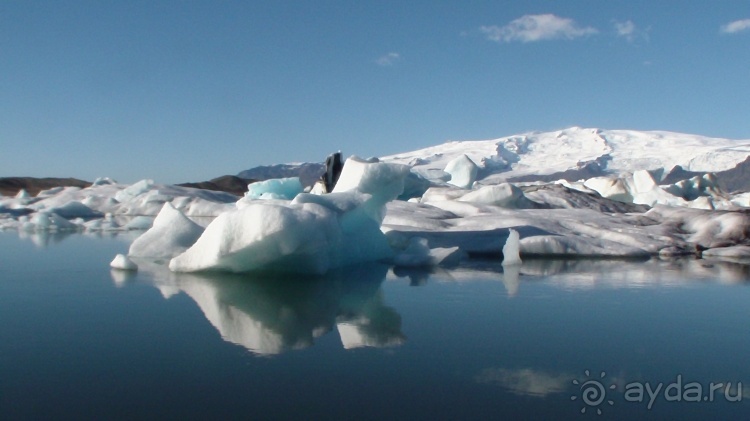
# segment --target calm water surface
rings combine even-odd
[[[125,253],[133,236],[20,236],[14,232],[0,232],[0,419],[85,418],[398,419],[667,419],[747,419],[750,414],[750,266],[697,260],[659,261],[527,261],[519,268],[504,268],[493,261],[473,261],[464,268],[431,272],[395,270],[384,265],[366,265],[316,278],[172,274],[161,265],[141,261],[137,274],[110,270],[108,264],[116,253]]]

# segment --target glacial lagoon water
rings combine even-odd
[[[1,232],[0,237],[0,419],[116,418],[223,419],[708,419],[746,418],[750,412],[750,265],[689,259],[669,261],[530,260],[517,267],[503,267],[495,260],[473,260],[461,268],[431,271],[395,269],[380,264],[360,266],[317,278],[172,274],[163,265],[143,263],[136,274],[111,270],[108,264],[117,253],[125,253],[133,236],[47,235]]]

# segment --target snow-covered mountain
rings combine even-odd
[[[750,155],[750,140],[734,140],[660,131],[608,130],[574,127],[550,132],[534,132],[510,136],[492,140],[468,141],[454,141],[419,150],[382,157],[382,161],[411,165],[415,171],[430,178],[437,172],[443,170],[450,161],[464,154],[479,166],[478,179],[488,184],[506,181],[548,181],[562,179],[573,181],[607,174],[616,175],[626,172],[664,170],[664,176],[677,167],[691,173],[721,172],[733,169]]]
[[[381,157],[381,161],[410,165],[415,172],[431,180],[443,179],[446,164],[462,155],[467,155],[479,168],[477,178],[481,184],[493,184],[508,181],[554,181],[562,179],[572,181],[605,175],[615,175],[642,170],[652,171],[662,181],[673,182],[710,172],[717,174],[720,182],[729,190],[750,190],[750,178],[740,177],[738,173],[750,172],[750,162],[744,163],[750,155],[750,139],[736,140],[662,131],[612,130],[573,127],[549,132],[530,132],[489,140],[467,141],[452,141],[422,149]],[[256,167],[239,173],[240,177],[260,179],[300,176],[304,185],[310,185],[324,169],[322,163],[296,163]]]

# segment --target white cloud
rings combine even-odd
[[[594,27],[582,27],[577,24],[572,19],[559,17],[552,14],[543,14],[541,15],[525,15],[517,19],[502,27],[494,26],[484,26],[480,27],[480,31],[486,35],[488,39],[497,42],[505,42],[507,43],[517,41],[525,43],[545,40],[564,39],[573,39],[584,36],[599,33]]]
[[[618,36],[625,37],[632,37],[636,29],[635,24],[629,20],[624,22],[614,22],[616,32],[617,32]]]
[[[628,20],[627,21],[621,22],[616,21],[613,23],[617,36],[624,38],[629,42],[633,42],[638,39],[648,40],[648,35],[647,30],[642,30],[635,25],[632,21]]]
[[[378,65],[383,66],[390,66],[394,64],[394,62],[400,58],[399,54],[394,52],[390,52],[380,57],[375,61]]]
[[[750,19],[742,19],[744,20],[739,20],[728,23],[724,25],[719,29],[723,33],[731,34],[747,30],[750,30]]]

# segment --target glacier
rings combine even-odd
[[[669,258],[684,255],[713,259],[750,259],[750,192],[750,188],[730,191],[724,187],[728,176],[741,174],[750,154],[750,141],[720,139],[675,133],[572,128],[551,132],[521,134],[493,140],[453,142],[377,159],[347,158],[338,183],[331,194],[315,195],[293,173],[279,173],[281,177],[252,184],[247,196],[159,184],[147,179],[128,186],[103,177],[87,188],[63,187],[45,190],[33,197],[26,192],[0,197],[0,229],[10,229],[29,234],[51,232],[142,232],[131,245],[127,258],[160,262],[174,271],[187,272],[210,270],[237,272],[254,271],[322,273],[344,266],[379,260],[401,267],[451,266],[476,255],[506,256],[509,269],[516,257],[543,256]],[[130,265],[120,257],[117,266]],[[736,176],[731,185],[739,186]]]

